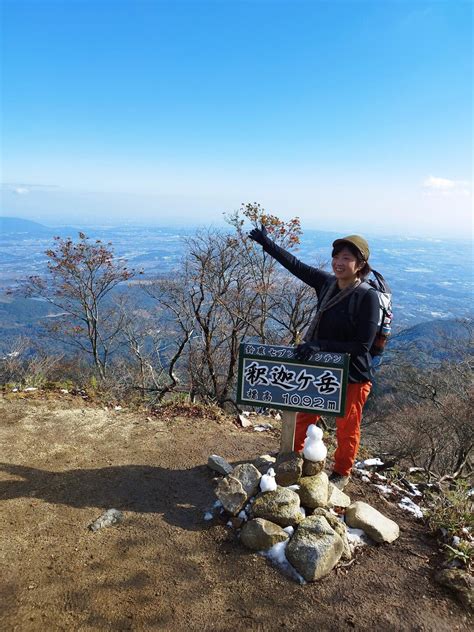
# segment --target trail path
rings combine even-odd
[[[108,630],[214,630],[300,630],[467,631],[471,626],[465,611],[432,578],[437,550],[434,541],[425,534],[421,525],[356,482],[351,482],[347,491],[354,500],[363,498],[400,523],[401,537],[393,545],[363,548],[350,568],[334,572],[318,583],[299,586],[279,573],[263,558],[244,549],[226,525],[203,520],[204,511],[214,503],[212,474],[206,466],[208,454],[219,453],[233,463],[248,460],[279,447],[277,435],[240,429],[229,420],[177,417],[146,420],[146,414],[102,410],[70,396],[48,400],[37,397],[0,399],[0,445],[2,465],[0,469],[0,628],[5,631]],[[113,507],[125,512],[123,523],[92,534],[86,527],[104,511]]]

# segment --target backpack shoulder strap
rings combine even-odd
[[[350,297],[348,307],[349,315],[353,323],[355,321],[356,313],[356,307],[369,290],[375,289],[368,281],[364,281],[360,283],[360,284],[352,294]]]
[[[372,268],[372,273],[376,279],[376,283],[374,283],[374,286],[377,290],[387,294],[391,294],[392,292],[389,285],[381,273],[373,269]]]
[[[318,296],[318,305],[321,305],[322,301],[329,290],[332,284],[333,279],[332,278],[328,278],[326,282],[322,286]]]

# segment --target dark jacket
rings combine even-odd
[[[368,289],[366,284],[361,284],[348,297],[327,310],[323,314],[320,321],[317,342],[322,350],[350,353],[351,357],[349,371],[349,382],[358,383],[372,380],[372,357],[369,352],[376,333],[379,316],[379,304],[376,291],[372,288]],[[305,264],[268,238],[263,245],[264,250],[274,258],[295,276],[305,283],[314,288],[319,299],[322,291],[328,281],[334,278],[332,274]],[[348,310],[352,301],[352,310]]]

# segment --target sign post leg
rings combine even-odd
[[[284,453],[293,452],[294,441],[296,422],[296,413],[291,411],[283,410],[281,412],[282,421],[281,432],[280,450],[280,454]]]

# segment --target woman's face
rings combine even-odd
[[[332,268],[337,280],[346,281],[346,282],[355,280],[360,267],[356,257],[352,254],[348,248],[344,248],[332,258]]]

